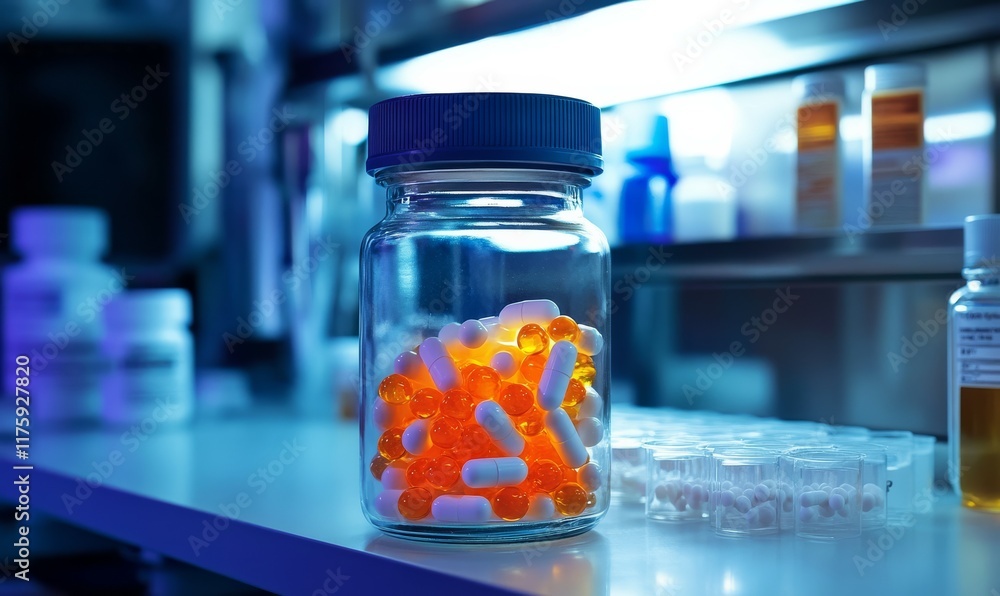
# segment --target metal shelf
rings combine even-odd
[[[628,275],[660,282],[748,282],[769,280],[828,281],[911,279],[940,279],[959,278],[962,265],[962,228],[939,228],[884,231],[871,231],[851,236],[839,231],[824,235],[744,239],[727,242],[680,244],[639,244],[617,247],[612,250],[613,273],[616,279]]]

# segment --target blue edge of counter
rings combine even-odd
[[[433,593],[517,594],[509,590],[448,575],[372,554],[310,539],[236,520],[230,520],[224,545],[201,549],[197,555],[187,546],[190,527],[199,525],[212,514],[170,504],[106,486],[97,487],[88,498],[88,505],[69,514],[62,500],[62,494],[73,494],[77,487],[75,479],[35,467],[31,472],[31,507],[71,524],[126,543],[132,544],[265,590],[281,594],[341,594],[420,593],[420,587],[433,588]],[[18,489],[12,482],[2,482],[0,498],[11,503],[17,503]],[[18,464],[3,459],[7,467]]]

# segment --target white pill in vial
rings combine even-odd
[[[735,499],[734,506],[740,513],[747,513],[751,508],[751,502],[749,498],[743,495],[742,495]]]
[[[584,418],[579,420],[575,423],[576,429],[579,436],[585,447],[592,447],[600,443],[604,435],[604,428],[602,422],[597,418]]]
[[[761,527],[769,527],[776,521],[776,511],[770,504],[763,504],[757,508],[758,512],[758,521]]]
[[[435,336],[424,340],[420,345],[419,354],[438,390],[443,392],[460,387],[460,376],[454,362],[447,352],[441,340]]]
[[[503,450],[507,455],[518,456],[523,452],[525,444],[524,440],[516,430],[511,420],[504,410],[495,401],[487,400],[477,405],[475,411],[475,418],[495,444]]]
[[[431,513],[435,520],[443,522],[484,522],[490,520],[492,516],[492,509],[488,499],[482,496],[466,495],[461,496],[451,495],[442,495],[434,499],[431,508]]]
[[[521,459],[517,457],[507,457],[503,458],[489,458],[471,459],[463,465],[461,474],[463,482],[471,488],[488,488],[500,486],[511,486],[519,484],[526,479],[528,472],[527,464]]]
[[[828,496],[825,491],[817,490],[805,492],[800,495],[800,504],[805,507],[817,506],[827,502]]]
[[[446,347],[450,348],[454,345],[459,343],[461,324],[457,322],[451,322],[444,325],[439,331],[437,337]]]
[[[604,339],[597,329],[586,325],[578,325],[580,332],[579,338],[577,342],[577,346],[580,352],[589,356],[593,356],[600,353],[604,345]]]
[[[526,324],[533,323],[545,326],[561,314],[558,307],[552,300],[543,299],[529,300],[509,304],[502,309],[499,315],[501,325],[509,329],[519,329]]]
[[[758,501],[762,502],[769,501],[772,497],[771,489],[766,485],[760,482],[754,489],[754,495]]]
[[[432,445],[429,432],[430,425],[428,420],[423,419],[419,419],[410,423],[403,431],[401,441],[404,448],[407,452],[413,455],[420,455],[426,452]]]
[[[555,504],[551,497],[542,494],[538,494],[531,497],[529,501],[529,507],[527,512],[523,519],[528,520],[546,520],[555,517]]]
[[[544,425],[552,437],[552,443],[556,451],[564,463],[572,468],[578,468],[588,462],[589,455],[569,416],[565,410],[560,408],[547,412],[544,416]]]
[[[468,348],[473,349],[479,348],[485,343],[488,338],[488,329],[478,320],[474,319],[470,319],[461,324],[458,334],[458,338],[462,345]]]
[[[403,490],[382,490],[375,498],[373,509],[380,515],[392,519],[398,519],[401,517],[398,509],[398,502]]]
[[[550,411],[558,409],[562,404],[576,363],[577,351],[575,345],[567,341],[563,340],[555,343],[552,347],[543,369],[538,388],[538,405],[544,410]]]
[[[400,374],[412,379],[416,378],[420,373],[423,367],[423,363],[417,353],[413,351],[407,351],[402,353],[395,359],[393,367],[394,373]]]
[[[389,490],[403,490],[409,487],[406,476],[406,468],[398,465],[389,465],[383,472],[381,478],[381,482],[384,489]]]
[[[593,492],[600,488],[602,481],[602,475],[600,466],[595,462],[592,461],[581,467],[578,473],[578,481],[583,488],[588,491]]]
[[[504,350],[500,350],[493,355],[490,362],[490,366],[499,374],[502,379],[507,379],[518,372],[519,364],[516,358],[511,352]]]
[[[381,399],[376,399],[373,406],[372,413],[373,420],[377,428],[382,431],[387,430],[393,426],[401,417],[401,410],[403,406],[396,404],[390,404]]]
[[[594,388],[589,386],[586,388],[585,399],[579,404],[577,415],[580,418],[586,418],[590,417],[599,418],[603,417],[603,400]]]

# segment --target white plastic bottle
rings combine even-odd
[[[15,358],[22,355],[30,358],[30,419],[34,425],[79,423],[97,421],[100,411],[100,378],[104,365],[100,350],[103,333],[101,311],[126,287],[128,276],[101,263],[99,259],[107,247],[108,222],[105,213],[97,209],[82,207],[33,207],[14,210],[11,221],[12,245],[24,259],[4,270],[3,294],[5,387],[14,388]]]
[[[192,308],[189,294],[184,289],[130,290],[111,303],[105,311],[106,334],[102,348],[110,366],[103,384],[103,417],[106,423],[123,425],[141,424],[148,431],[162,424],[189,421],[194,412],[193,343],[189,329]]]

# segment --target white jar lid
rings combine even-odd
[[[926,70],[923,65],[910,63],[892,63],[868,66],[864,71],[865,89],[870,91],[890,89],[923,88],[926,84]]]
[[[105,212],[96,208],[72,206],[40,206],[18,208],[12,214],[11,221],[12,243],[21,254],[27,256],[70,256],[90,258],[96,258],[103,254],[107,247],[108,219]]]

